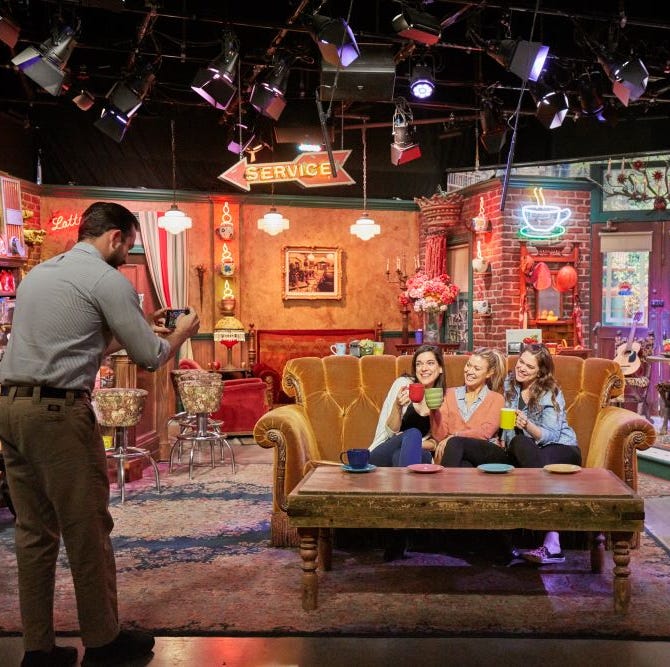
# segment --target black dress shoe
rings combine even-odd
[[[25,652],[21,663],[21,667],[68,667],[77,663],[78,657],[78,652],[76,648],[68,646],[66,647],[54,646],[50,652],[37,650]]]
[[[121,630],[118,636],[111,642],[100,647],[86,648],[81,667],[103,667],[123,664],[124,662],[151,654],[155,641],[151,634],[139,631],[127,630]]]

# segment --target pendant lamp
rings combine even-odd
[[[176,159],[175,136],[175,122],[173,118],[171,121],[171,142],[172,172],[173,202],[169,210],[159,217],[157,223],[159,228],[161,228],[172,234],[178,234],[192,227],[192,220],[183,212],[178,209],[176,202]]]
[[[356,220],[354,224],[350,225],[350,233],[365,241],[369,240],[381,232],[380,225],[370,218],[367,212],[367,155],[366,128],[364,123],[362,131],[363,165],[363,207],[364,211],[361,217]]]

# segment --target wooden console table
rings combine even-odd
[[[644,500],[610,471],[602,468],[587,468],[570,475],[551,474],[541,469],[518,468],[506,474],[490,475],[473,468],[448,468],[434,474],[416,474],[405,468],[378,468],[371,473],[353,474],[345,472],[338,466],[321,466],[309,473],[289,495],[287,512],[290,525],[299,529],[303,576],[302,605],[305,610],[316,609],[318,602],[317,556],[323,570],[330,570],[332,562],[331,528],[512,529],[592,531],[597,533],[591,553],[592,572],[602,572],[604,565],[604,532],[613,533],[613,594],[615,611],[626,612],[631,595],[629,578],[630,544],[634,533],[644,529]]]

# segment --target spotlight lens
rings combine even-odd
[[[412,83],[411,87],[411,91],[413,96],[419,99],[425,99],[431,96],[434,90],[434,84],[430,81],[426,79],[418,79]]]

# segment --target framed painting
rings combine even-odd
[[[335,247],[284,247],[282,251],[283,255],[283,300],[326,299],[340,300],[342,296],[342,250]]]

